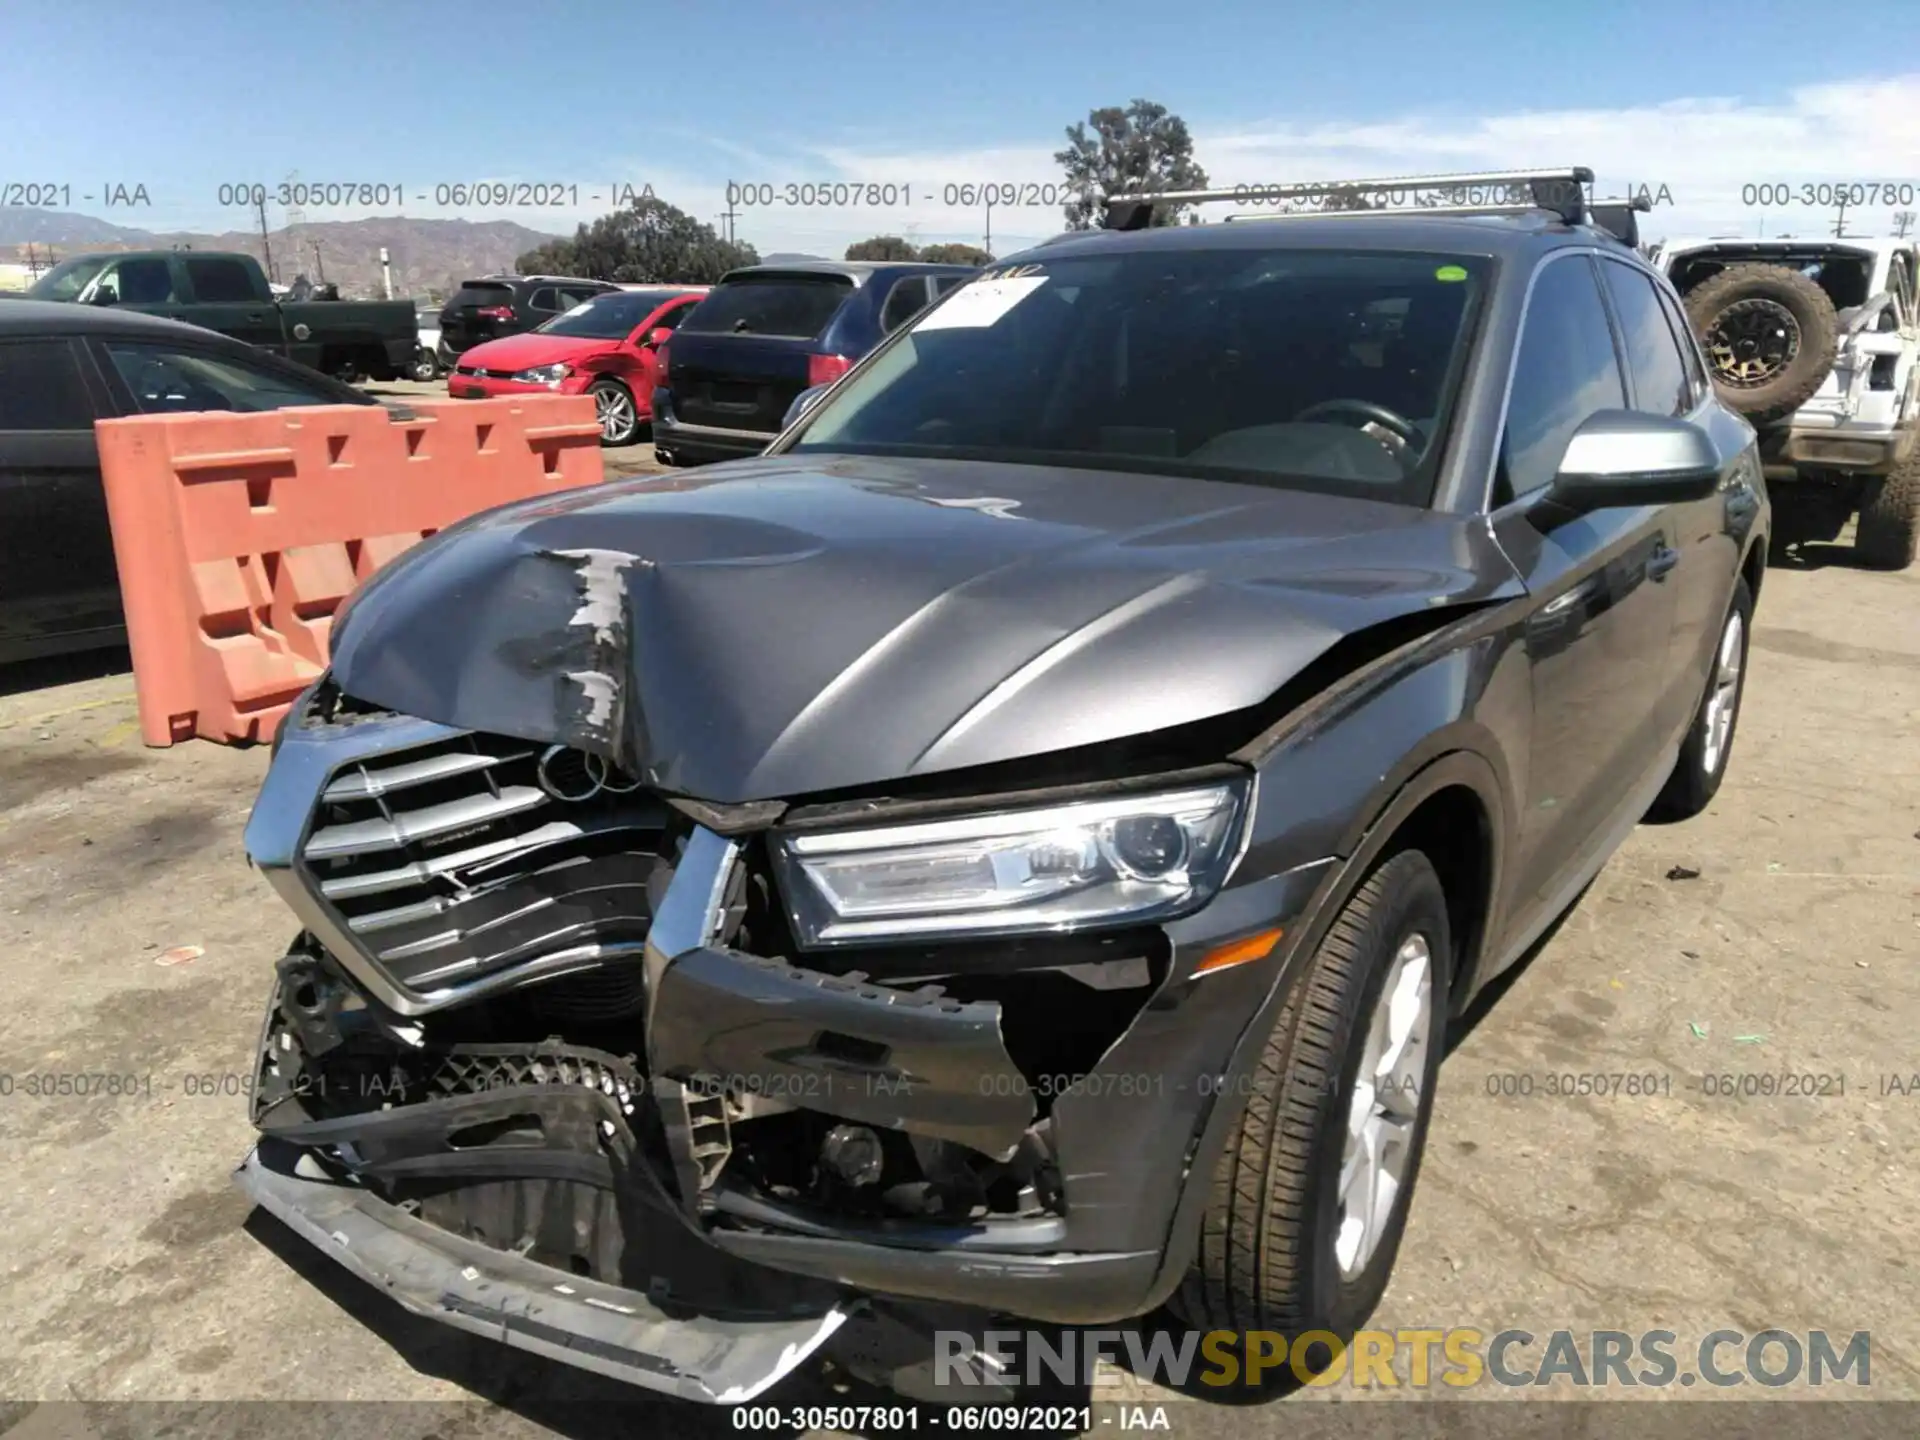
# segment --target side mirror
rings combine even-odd
[[[117,290],[110,285],[96,289],[90,299],[90,304],[97,306],[112,306],[118,303]]]
[[[649,332],[644,343],[649,346],[657,348],[667,343],[673,333],[672,329],[665,327],[657,327]]]
[[[780,426],[783,431],[794,424],[819,403],[831,386],[824,384],[806,389],[799,393],[790,405]]]
[[[1547,488],[1544,503],[1575,516],[1604,508],[1680,503],[1711,496],[1719,484],[1721,461],[1708,434],[1685,419],[1620,410],[1595,413],[1574,433],[1555,478]]]

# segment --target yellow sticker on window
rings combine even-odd
[[[1452,265],[1438,267],[1435,273],[1435,279],[1444,282],[1458,282],[1465,281],[1468,277],[1468,271],[1463,267]]]

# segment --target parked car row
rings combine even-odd
[[[841,377],[880,341],[977,271],[966,266],[811,262],[747,267],[726,274],[716,286],[632,287],[543,276],[490,277],[468,281],[441,314],[440,355],[450,370],[449,394],[469,398],[536,390],[594,394],[606,446],[629,445],[651,424],[656,454],[666,464],[691,465],[757,454],[776,436],[797,395]]]

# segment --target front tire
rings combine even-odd
[[[1715,796],[1726,773],[1743,696],[1753,603],[1747,581],[1739,579],[1720,633],[1706,687],[1693,722],[1684,739],[1672,773],[1650,811],[1650,817],[1664,822],[1690,819],[1704,811]]]
[[[1215,1171],[1194,1264],[1171,1305],[1194,1329],[1275,1330],[1291,1337],[1317,1329],[1346,1338],[1366,1322],[1384,1292],[1398,1251],[1423,1150],[1444,1041],[1452,955],[1446,896],[1431,861],[1418,850],[1402,850],[1377,865],[1343,909],[1286,998],[1260,1060],[1247,1108]]]
[[[436,359],[431,351],[422,348],[418,350],[410,371],[411,378],[417,382],[430,382],[439,376],[440,368]]]
[[[594,397],[597,420],[601,428],[601,445],[608,448],[630,445],[638,434],[640,423],[633,395],[622,383],[611,379],[600,379],[593,382],[587,392]]]

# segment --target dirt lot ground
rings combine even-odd
[[[1816,558],[1770,574],[1758,612],[1747,697],[1730,779],[1710,814],[1688,825],[1638,830],[1542,951],[1460,1041],[1443,1074],[1427,1164],[1381,1327],[1673,1330],[1688,1343],[1715,1329],[1872,1332],[1871,1396],[1920,1400],[1920,1254],[1913,1205],[1920,1098],[1898,1093],[1920,1066],[1920,743],[1920,573],[1868,574]],[[458,1436],[615,1433],[617,1388],[406,1316],[246,1206],[227,1179],[251,1136],[234,1078],[247,1074],[272,967],[292,926],[241,856],[240,834],[268,754],[195,743],[157,752],[141,748],[124,655],[6,675],[0,700],[0,946],[9,979],[0,1013],[0,1241],[0,1428],[25,1436],[118,1434],[163,1415],[174,1433]],[[1249,1408],[1171,1397],[1123,1377],[1183,1437],[1308,1430],[1323,1392]],[[1702,1076],[1806,1074],[1843,1077],[1814,1098],[1711,1098]],[[1655,1075],[1657,1095],[1549,1098],[1549,1076],[1571,1072]],[[731,1431],[730,1416],[673,1405],[640,1412],[633,1433],[691,1435]],[[31,1096],[28,1078],[65,1072],[129,1076],[123,1096]],[[410,1401],[413,1405],[247,1408],[247,1400]],[[833,1394],[808,1375],[774,1398],[816,1404]],[[31,1402],[203,1401],[191,1410]],[[168,965],[180,945],[204,952]],[[648,463],[642,445],[619,468]]]

